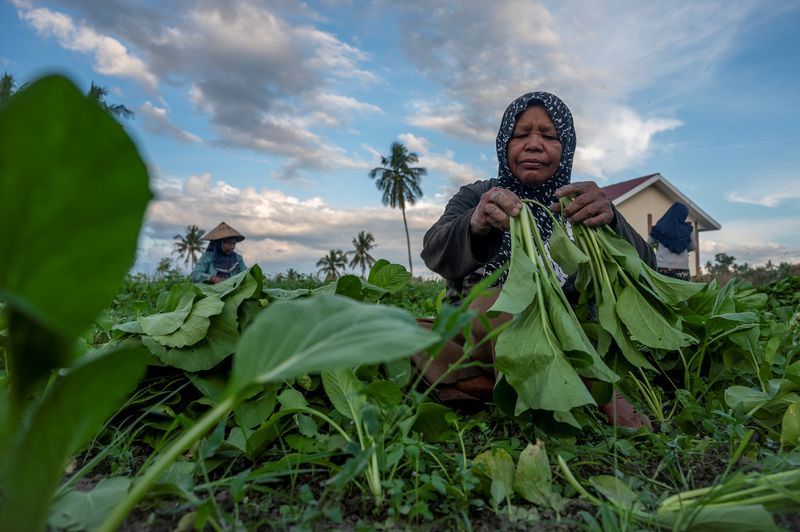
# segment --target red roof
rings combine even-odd
[[[656,173],[603,187],[602,188],[605,192],[608,199],[612,201],[640,185],[654,176],[658,174]]]

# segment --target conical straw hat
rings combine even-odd
[[[232,238],[239,242],[245,239],[243,235],[224,222],[221,223],[201,238],[204,240],[214,240]]]

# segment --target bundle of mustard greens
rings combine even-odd
[[[674,350],[696,343],[697,339],[683,330],[681,306],[707,285],[668,278],[654,271],[641,260],[633,246],[605,226],[591,228],[581,225],[572,226],[574,241],[570,239],[565,224],[552,215],[553,228],[547,253],[530,208],[526,205],[519,216],[511,219],[512,250],[507,281],[491,310],[513,314],[512,322],[499,334],[496,345],[496,366],[501,374],[500,382],[509,384],[517,393],[515,415],[530,409],[552,411],[556,420],[578,425],[571,410],[596,402],[581,378],[613,383],[621,377],[604,361],[617,353],[622,354],[626,362],[621,364],[626,371],[631,367],[655,369],[643,350]],[[551,262],[550,257],[568,274],[576,274],[576,287],[581,294],[575,311],[565,295]],[[536,202],[526,202],[537,208],[547,209]]]

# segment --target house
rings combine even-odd
[[[678,201],[686,205],[690,211],[687,220],[693,225],[696,248],[699,251],[700,232],[721,229],[720,224],[699,207],[658,172],[649,175],[602,187],[609,199],[636,231],[646,239],[652,227],[673,203]],[[699,252],[689,252],[690,273],[695,276],[700,270]]]

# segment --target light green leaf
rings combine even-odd
[[[180,300],[174,311],[146,316],[139,319],[139,324],[143,333],[152,336],[160,336],[167,335],[176,331],[184,323],[191,312],[194,300],[197,294],[193,290],[186,292]]]
[[[563,301],[553,291],[557,289],[548,283],[544,291],[549,295],[546,299],[549,318],[552,325],[554,334],[560,343],[562,349],[578,374],[584,377],[613,383],[621,378],[610,368],[604,362],[585,333],[577,317],[570,307],[564,305]]]
[[[596,404],[586,387],[561,350],[546,318],[540,311],[535,301],[530,307],[514,319],[498,338],[496,344],[496,367],[505,374],[506,379],[514,388],[523,402],[531,408],[536,409],[563,411],[587,404]]]
[[[617,306],[613,303],[616,299],[610,287],[604,282],[601,288],[601,296],[597,306],[598,308],[598,318],[601,325],[604,330],[609,333],[628,361],[635,366],[647,369],[655,370],[651,363],[647,360],[641,352],[633,346],[627,333],[624,331],[616,310]]]
[[[6,530],[40,530],[47,517],[47,509],[67,458],[97,431],[99,427],[129,394],[143,374],[147,361],[146,353],[140,349],[121,349],[106,352],[72,369],[53,383],[32,411],[29,423],[17,433],[10,452],[6,457],[7,463],[0,485],[3,497],[0,507],[0,522]]]
[[[671,326],[632,285],[628,285],[619,293],[616,308],[617,314],[628,330],[633,339],[649,347],[658,349],[673,350],[690,345],[698,341],[694,338]]]
[[[513,242],[508,275],[497,299],[489,310],[493,311],[506,312],[513,315],[520,314],[533,302],[537,292],[537,284],[534,280],[535,265],[525,251],[520,239],[519,231],[512,231]]]
[[[73,490],[58,498],[51,507],[48,522],[48,526],[60,529],[69,529],[92,530],[98,526],[106,515],[127,492],[132,482],[131,478],[123,477],[106,477],[101,480],[88,492]]]
[[[615,262],[633,278],[637,279],[646,265],[642,261],[633,245],[624,238],[616,233],[607,226],[601,226],[594,230],[598,243],[603,250],[616,259]]]
[[[783,417],[781,428],[781,442],[791,446],[800,446],[800,401],[797,401],[789,405]]]
[[[558,511],[564,507],[565,503],[557,494],[552,491],[552,473],[543,441],[535,444],[528,444],[525,449],[521,452],[514,477],[514,488],[517,493],[530,502],[546,508],[551,508]]]
[[[731,506],[717,507],[712,505],[700,507],[691,513],[687,511],[667,512],[658,514],[658,521],[669,528],[680,523],[680,530],[703,532],[769,532],[782,530],[776,527],[772,515],[761,505],[747,505],[743,504],[739,506]]]
[[[660,300],[673,307],[687,301],[706,287],[706,283],[700,283],[681,280],[661,274],[647,266],[641,269],[642,276],[645,281]]]
[[[438,335],[419,326],[414,318],[404,310],[385,306],[368,305],[337,296],[318,296],[307,299],[275,302],[260,313],[242,336],[233,364],[231,388],[237,392],[254,384],[278,381],[306,373],[317,373],[362,364],[367,365],[408,356],[433,344],[439,339]]]
[[[514,476],[515,466],[512,458],[506,450],[501,448],[493,448],[492,450],[483,452],[474,458],[473,465],[483,465],[485,468],[491,483],[490,491],[492,500],[495,506],[499,505],[502,501],[514,494]]]
[[[367,402],[361,392],[362,384],[355,376],[352,369],[338,369],[333,371],[321,374],[324,389],[328,397],[336,410],[345,417],[360,424],[360,411]]]
[[[628,510],[630,509],[639,510],[641,506],[638,500],[639,497],[632,491],[630,487],[617,477],[606,475],[599,475],[589,478],[590,484],[599,492],[611,501],[621,508]]]
[[[182,347],[195,344],[205,337],[211,322],[209,318],[221,313],[225,304],[222,300],[212,296],[201,299],[193,303],[191,312],[185,322],[175,331],[169,335],[151,336],[155,341],[167,347]]]
[[[576,273],[580,264],[586,263],[590,260],[570,238],[565,228],[559,223],[554,223],[549,243],[549,249],[552,259],[558,263],[565,273],[571,275]]]

